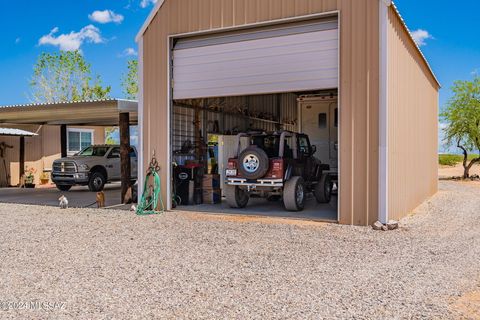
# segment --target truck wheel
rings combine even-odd
[[[331,180],[329,175],[325,173],[323,173],[318,183],[315,187],[314,192],[315,197],[318,203],[329,203],[331,199],[332,185]]]
[[[241,189],[237,186],[231,186],[227,185],[226,187],[225,185],[225,194],[227,202],[231,208],[245,208],[248,203],[249,199],[249,195],[247,191]]]
[[[254,146],[250,146],[242,151],[239,156],[238,161],[239,166],[238,170],[239,170],[242,177],[249,179],[257,179],[263,177],[267,173],[269,166],[269,159],[265,151],[258,147]]]
[[[57,184],[56,186],[58,190],[62,191],[66,191],[65,192],[70,190],[72,187],[72,185],[59,185]]]
[[[285,184],[283,192],[283,200],[286,210],[291,211],[301,211],[304,209],[305,203],[306,194],[305,190],[305,186],[303,178],[299,176],[295,176],[288,180]]]
[[[88,185],[90,191],[95,192],[97,192],[102,191],[106,182],[106,179],[104,175],[100,172],[95,172],[91,174]]]

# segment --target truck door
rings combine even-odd
[[[120,160],[120,147],[114,147],[110,152],[107,157],[107,161],[106,168],[107,166],[108,179],[111,180],[120,180],[121,175]]]
[[[137,153],[135,149],[131,147],[129,155],[130,157],[131,173],[131,177],[133,179],[131,180],[139,178],[137,177],[138,173],[138,158]]]

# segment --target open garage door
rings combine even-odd
[[[326,20],[296,24],[289,24],[266,28],[258,28],[240,32],[224,33],[219,35],[180,39],[175,44],[173,50],[173,99],[184,99],[233,96],[302,91],[338,88],[338,22],[336,18]]]

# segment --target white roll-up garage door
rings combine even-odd
[[[207,37],[181,39],[176,42],[173,51],[173,99],[182,99],[260,94],[301,91],[338,88],[338,22],[335,18],[326,21],[305,23],[271,28],[225,34]]]

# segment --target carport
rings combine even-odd
[[[46,125],[60,126],[61,157],[67,156],[67,127],[70,125],[85,126],[118,126],[120,134],[121,162],[121,200],[123,200],[130,183],[130,159],[129,155],[130,143],[130,131],[129,126],[138,124],[137,107],[137,102],[135,101],[116,99],[105,99],[101,100],[95,100],[38,104],[13,105],[0,107],[0,125],[4,127],[23,125],[37,125],[40,127]],[[20,156],[20,175],[23,175],[24,162],[24,158]],[[25,154],[25,144],[20,142],[20,155]],[[21,142],[24,136],[20,135]],[[141,160],[141,154],[139,156]]]

